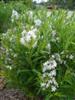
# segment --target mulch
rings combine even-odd
[[[12,89],[14,88],[11,89],[6,87],[5,79],[2,77],[0,77],[0,100],[29,100],[25,97],[24,93],[17,89]]]
[[[2,77],[0,77],[0,100],[45,100],[41,97],[32,98],[28,98],[27,96],[25,96],[23,92],[18,89],[11,88],[7,88],[6,85],[5,79]]]
[[[4,90],[0,90],[0,100],[27,100],[23,93],[18,90],[12,89],[2,89]]]

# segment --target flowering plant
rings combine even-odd
[[[48,11],[48,10],[44,8],[39,9],[41,10],[37,9],[32,11],[33,10],[27,10],[21,14],[14,10],[12,11],[11,20],[11,27],[6,33],[2,34],[2,47],[4,48],[4,52],[2,56],[1,55],[1,59],[3,62],[4,69],[7,80],[8,78],[8,83],[9,83],[15,87],[24,90],[27,95],[30,96],[42,96],[47,100],[51,100],[49,99],[55,100],[55,98],[60,98],[60,99],[66,96],[71,97],[75,95],[75,79],[74,81],[75,75],[75,49],[75,21],[74,23],[75,17],[75,13],[71,11],[58,10],[54,11]]]

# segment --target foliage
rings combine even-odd
[[[1,48],[2,52],[1,54],[0,63],[4,71],[6,79],[7,79],[8,85],[15,87],[13,88],[18,88],[23,90],[27,96],[32,97],[43,96],[44,100],[56,100],[58,99],[63,100],[63,98],[72,98],[75,94],[75,68],[75,21],[75,12],[71,11],[59,10],[48,11],[47,9],[43,8],[33,10],[29,9],[19,10],[15,5],[16,9],[17,10],[13,9],[10,18],[10,27],[6,32],[1,35],[1,43],[2,47]],[[51,82],[48,87],[47,85],[47,81]],[[51,87],[54,86],[53,88]]]
[[[6,31],[6,29],[7,29],[9,25],[10,19],[9,19],[11,15],[11,7],[6,5],[3,4],[5,3],[0,3],[0,33]],[[9,7],[10,7],[10,8],[9,9]]]
[[[31,0],[27,1],[29,0],[25,1],[27,0],[23,1],[18,1],[20,2],[14,1],[16,2],[12,1],[5,4],[4,2],[0,2],[0,33],[6,32],[6,31],[10,26],[10,19],[12,11],[12,9],[14,9],[18,11],[20,13],[28,7],[28,9],[30,9],[32,4],[30,1]],[[29,2],[29,3],[28,4],[28,2]]]

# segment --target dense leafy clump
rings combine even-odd
[[[3,5],[5,4],[0,2],[0,33],[5,32],[9,26],[10,19],[11,13],[11,7],[6,5]]]
[[[30,2],[31,0],[19,1],[18,3],[17,1],[14,2],[13,0],[11,2],[8,2],[9,0],[7,2],[9,3],[5,3],[0,1],[0,33],[6,32],[7,30],[10,26],[11,25],[10,18],[11,17],[11,14],[13,9],[17,10],[20,13],[26,9],[28,9],[32,7],[32,2]],[[30,2],[30,3],[29,2]],[[33,6],[34,7],[34,6]],[[27,8],[28,7],[28,8]]]
[[[59,98],[61,100],[61,99],[66,97],[71,98],[75,95],[75,49],[75,12],[70,11],[58,10],[48,11],[48,10],[44,8],[40,8],[40,11],[39,9],[33,10],[24,10],[24,11],[20,13],[18,12],[14,9],[12,11],[11,18],[10,16],[11,24],[10,29],[7,30],[7,32],[2,34],[1,38],[2,42],[1,41],[2,48],[1,46],[2,51],[0,61],[6,77],[7,81],[10,86],[14,86],[16,88],[22,89],[29,97],[42,96],[44,99],[49,100],[55,100]]]

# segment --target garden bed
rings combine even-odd
[[[48,9],[42,6],[40,6],[35,9],[33,9],[23,6],[19,3],[21,5],[16,5],[10,4],[9,8],[10,12],[9,16],[7,16],[7,20],[4,14],[5,14],[6,10],[5,5],[1,7],[1,11],[2,11],[0,19],[4,19],[0,22],[2,23],[4,22],[2,28],[0,37],[1,41],[0,54],[0,68],[2,71],[1,75],[5,77],[4,78],[0,80],[0,100],[64,100],[63,98],[65,98],[65,100],[73,100],[73,98],[75,95],[75,11],[66,10],[62,9],[56,9],[52,8],[52,10],[48,10]],[[8,22],[8,26],[7,28],[3,27],[6,24],[6,27]],[[11,87],[11,89],[6,87]],[[5,22],[6,19],[6,23]]]
[[[27,100],[25,96],[24,97],[23,93],[18,90],[10,89],[2,89],[4,90],[0,90],[0,100]]]

